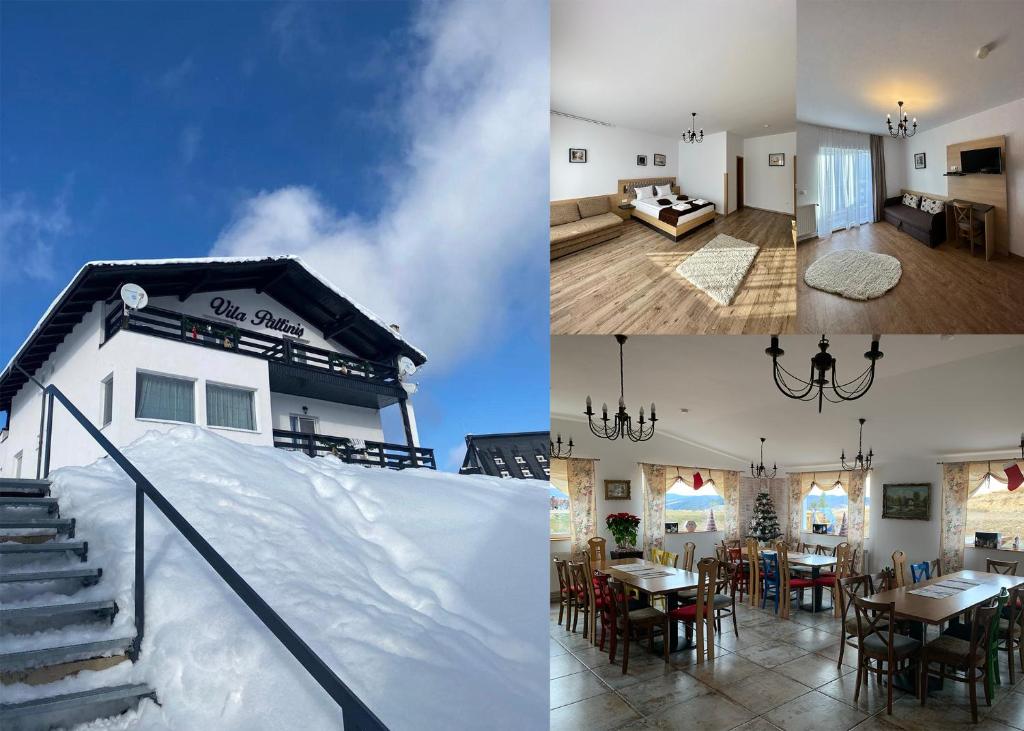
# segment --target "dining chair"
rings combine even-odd
[[[712,601],[716,629],[720,635],[722,631],[721,618],[731,616],[735,635],[738,639],[738,629],[736,611],[736,593],[742,574],[738,563],[728,562],[719,566],[719,579],[716,585]]]
[[[1009,599],[1001,617],[998,621],[998,639],[1005,645],[999,649],[1006,649],[1010,682],[1011,687],[1015,684],[1015,663],[1013,655],[1016,649],[1022,673],[1024,673],[1024,628],[1024,587],[1015,587],[1009,591]]]
[[[892,715],[893,687],[893,677],[896,672],[902,672],[908,665],[920,663],[922,642],[908,636],[895,633],[895,602],[876,602],[860,596],[851,596],[856,615],[858,644],[857,675],[854,702],[857,703],[862,683],[867,681],[873,671],[880,677],[884,668],[887,679],[887,714]],[[874,669],[871,665],[872,659],[877,664]],[[920,694],[921,683],[917,683]]]
[[[590,555],[588,551],[584,551],[582,555],[582,562],[584,566],[584,571],[586,579],[586,596],[590,608],[589,613],[590,620],[588,638],[592,644],[596,644],[596,625],[598,620],[599,614],[598,606],[599,600],[597,589],[597,584],[596,575]]]
[[[666,566],[670,566],[674,568],[678,568],[679,554],[666,550],[662,550],[660,553],[660,558],[659,563]]]
[[[683,569],[687,571],[692,571],[693,569],[694,556],[695,552],[695,543],[691,541],[687,541],[684,545],[683,560]]]
[[[976,688],[978,680],[982,680],[987,704],[991,706],[991,688],[986,681],[992,657],[987,647],[992,626],[997,619],[999,610],[997,605],[977,606],[973,611],[969,641],[948,635],[941,635],[924,646],[921,651],[919,693],[922,707],[927,702],[927,681],[930,676],[968,683],[972,718],[974,724],[978,721]],[[932,662],[940,664],[938,672],[931,668]]]
[[[834,555],[835,549],[824,545],[820,544],[816,546],[815,551],[815,555],[823,555],[825,556]]]
[[[719,562],[716,558],[706,557],[697,562],[698,582],[695,602],[670,611],[668,615],[672,621],[681,621],[691,627],[696,634],[697,664],[703,663],[706,655],[708,660],[713,660],[715,652],[714,635],[715,618],[714,611],[714,597],[718,580]]]
[[[614,664],[617,647],[617,635],[621,633],[623,644],[622,674],[627,674],[631,640],[634,630],[638,632],[646,629],[648,634],[649,648],[653,653],[654,631],[655,627],[661,627],[664,641],[664,660],[668,662],[670,649],[669,634],[669,615],[651,606],[630,610],[629,601],[623,584],[610,578],[605,589],[607,600],[613,608],[610,614],[611,628],[610,662]]]
[[[1004,561],[988,558],[986,561],[986,572],[991,573],[1016,576],[1019,563],[1019,561]]]
[[[841,627],[842,631],[837,667],[841,669],[846,647],[858,648],[859,629],[857,623],[856,616],[851,616],[850,611],[853,606],[852,596],[868,597],[875,593],[871,575],[866,575],[851,576],[838,580]]]
[[[904,552],[900,550],[895,550],[892,555],[894,583],[894,588],[900,588],[906,586],[906,557]]]
[[[980,245],[984,252],[984,241],[983,234],[984,226],[983,221],[975,218],[973,204],[962,204],[956,200],[952,202],[957,233],[956,239],[959,247],[960,240],[965,239],[969,240],[971,254],[973,255],[976,243]]]
[[[916,584],[921,581],[931,579],[931,572],[930,563],[926,561],[910,564],[909,568],[911,573],[912,583]]]
[[[814,588],[814,581],[806,578],[793,577],[788,558],[788,545],[780,540],[776,545],[776,550],[778,558],[778,574],[779,578],[778,595],[781,606],[780,617],[786,619],[790,616],[792,592],[799,591],[799,602],[802,603],[805,589]]]
[[[575,602],[575,596],[573,589],[568,567],[568,562],[563,559],[555,558],[554,561],[559,583],[559,614],[558,623],[560,626],[565,616],[565,627],[568,632],[570,618]]]
[[[662,563],[661,556],[662,550],[652,546],[648,552],[648,560],[654,563]]]
[[[604,561],[606,557],[606,539],[601,537],[593,537],[588,540],[588,550],[592,561]]]
[[[765,608],[769,598],[774,598],[774,610],[777,615],[780,607],[781,585],[779,567],[779,558],[777,552],[763,552],[761,556],[761,587],[760,591],[761,603],[761,609]]]
[[[801,552],[802,545],[800,539],[793,539],[789,543],[790,550],[797,553]]]
[[[611,618],[614,607],[614,603],[608,600],[609,594],[607,588],[607,583],[609,579],[609,575],[599,571],[594,571],[594,581],[597,615],[600,619],[601,629],[600,639],[598,645],[600,650],[603,652],[606,638],[606,631],[614,627],[614,623]]]
[[[572,623],[572,632],[577,632],[579,613],[583,613],[583,635],[589,639],[591,627],[590,628],[591,611],[593,603],[592,598],[593,587],[592,580],[588,580],[585,563],[581,562],[572,562],[568,564],[572,589],[575,596]]]
[[[816,553],[819,546],[816,544],[803,543],[801,551],[796,551],[805,553],[812,554]]]
[[[930,562],[930,570],[931,576],[936,577],[940,577],[944,575],[943,564],[941,557],[934,559]]]
[[[746,566],[748,574],[747,577],[747,584],[750,606],[757,607],[760,601],[761,587],[761,566],[760,553],[757,540],[752,537],[748,537],[746,543],[747,559]]]
[[[853,575],[853,560],[848,543],[842,542],[836,545],[834,555],[836,559],[834,571],[821,573],[814,581],[814,585],[830,591],[834,617],[840,617],[839,588],[838,581],[843,578],[847,578]]]

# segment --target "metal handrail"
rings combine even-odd
[[[408,468],[422,468],[436,469],[436,462],[433,449],[403,444],[380,442],[369,440],[363,441],[361,446],[357,446],[350,438],[317,433],[312,433],[281,429],[272,429],[274,447],[300,450],[312,457],[322,454],[335,456],[347,463],[400,470]]]
[[[144,497],[148,497],[171,523],[338,705],[341,709],[346,730],[364,731],[387,731],[387,727],[276,612],[177,510],[170,502],[82,413],[54,384],[44,386],[17,364],[18,369],[42,389],[46,402],[44,477],[48,477],[52,434],[53,400],[57,400],[123,471],[136,483],[135,525],[135,582],[134,593],[136,636],[128,653],[133,662],[139,658],[145,625],[144,543]]]

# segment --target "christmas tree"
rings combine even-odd
[[[753,514],[749,526],[748,534],[762,542],[773,541],[782,535],[773,501],[769,493],[761,492],[757,496]]]
[[[713,508],[709,508],[709,512],[706,524],[705,530],[710,532],[717,531]]]

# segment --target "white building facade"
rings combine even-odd
[[[32,478],[43,473],[44,396],[37,382],[58,387],[116,447],[125,446],[151,430],[166,430],[180,423],[195,424],[244,443],[303,450],[312,455],[332,453],[348,461],[397,468],[435,466],[433,452],[419,444],[410,396],[415,387],[404,379],[427,360],[423,353],[406,342],[399,332],[351,300],[293,256],[256,259],[217,259],[88,263],[58,297],[0,376],[0,410],[8,412],[8,426],[0,435],[0,477]],[[53,410],[49,468],[90,463],[103,455],[103,450],[59,404]],[[385,443],[380,411],[390,406],[401,411],[405,439],[400,443]],[[119,297],[122,285],[137,284],[149,295],[145,306],[133,311]]]

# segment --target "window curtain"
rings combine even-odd
[[[664,540],[665,518],[665,498],[667,486],[665,466],[642,463],[643,485],[643,510],[642,523],[644,551],[648,556],[651,548],[663,549]]]
[[[968,464],[968,496],[974,495],[984,484],[987,478],[991,477],[994,482],[1005,487],[1008,483],[1004,469],[1004,465],[1010,463],[1006,458],[994,461],[974,462]],[[1024,461],[1016,460],[1015,462],[1024,468]]]
[[[886,182],[884,152],[884,139],[878,135],[870,135],[871,172],[872,184],[873,218],[874,223],[882,220],[886,195]]]
[[[595,460],[570,458],[566,462],[567,481],[569,500],[570,528],[571,549],[573,554],[587,550],[587,541],[596,535],[596,523]]]
[[[801,540],[801,532],[803,528],[803,506],[804,500],[811,490],[811,485],[813,481],[811,473],[795,473],[789,475],[789,522],[787,536],[787,541]]]
[[[940,530],[940,551],[945,571],[950,572],[961,570],[964,562],[966,505],[969,491],[969,463],[960,462],[943,464],[942,503],[942,510]]]
[[[194,423],[194,385],[192,381],[140,373],[137,376],[136,401],[136,416],[140,418],[162,419],[190,423]]]
[[[255,420],[253,404],[253,392],[248,390],[220,386],[208,384],[206,393],[207,421],[209,425],[255,430]]]
[[[848,501],[848,515],[846,540],[852,549],[856,549],[855,571],[860,571],[863,563],[864,542],[865,504],[865,486],[867,477],[865,472],[857,471],[849,474],[847,481],[842,484],[847,491]]]
[[[867,134],[827,128],[817,128],[818,135],[817,172],[817,232],[820,237],[826,237],[836,230],[848,229],[873,220],[872,168],[869,138]]]

